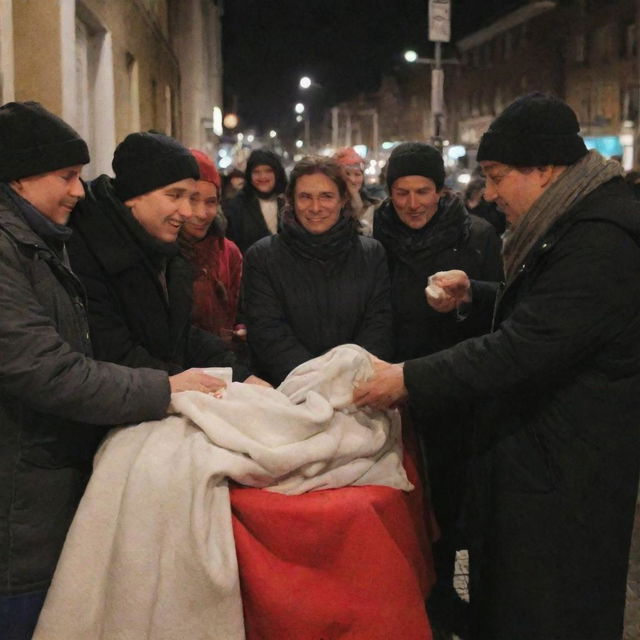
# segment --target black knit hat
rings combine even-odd
[[[438,191],[443,187],[445,179],[445,172],[443,158],[437,149],[427,144],[416,142],[409,142],[400,144],[394,148],[387,163],[387,174],[386,179],[389,193],[393,184],[398,178],[411,175],[417,175],[429,178],[433,181]]]
[[[8,182],[22,178],[33,176],[68,167],[87,164],[90,160],[87,145],[75,130],[57,116],[47,110],[40,103],[29,101],[27,102],[10,102],[0,107],[0,182]]]
[[[551,95],[537,92],[518,98],[511,104],[495,119],[486,133],[482,136],[477,154],[477,161],[493,161],[515,166],[530,167],[551,165],[566,166],[574,163],[588,152],[583,140],[579,135],[579,125],[575,112],[563,101]]]
[[[117,196],[122,202],[187,178],[198,180],[200,176],[197,162],[189,150],[174,139],[161,133],[151,132],[131,133],[118,145],[114,153],[112,167],[115,174],[114,187]]]

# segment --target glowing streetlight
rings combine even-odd
[[[299,139],[297,139],[295,144],[296,148],[300,149],[301,148],[302,148],[304,144],[303,140]]]
[[[304,77],[300,78],[299,83],[300,88],[305,89],[307,89],[311,87],[312,81],[308,76],[302,76]]]
[[[294,110],[297,114],[301,114],[304,113],[305,109],[305,107],[303,103],[297,103],[294,108]]]
[[[302,122],[304,118],[303,117],[302,115],[297,115],[296,118],[296,122],[300,123],[301,122]]]
[[[223,126],[229,129],[233,129],[238,126],[239,121],[237,115],[234,113],[227,113],[223,119]]]
[[[270,138],[276,138],[277,134],[278,133],[274,130],[270,130],[269,135]]]
[[[408,50],[404,52],[404,57],[406,61],[411,63],[415,62],[419,58],[418,57],[417,53],[413,50]]]
[[[250,143],[252,143],[253,142],[255,138],[253,134],[249,134],[247,137],[247,141]]]

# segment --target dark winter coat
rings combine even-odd
[[[90,332],[96,358],[133,367],[150,367],[164,370],[173,375],[191,367],[234,366],[234,377],[241,380],[249,373],[235,366],[235,359],[220,338],[191,324],[192,293],[192,270],[186,259],[166,244],[166,257],[156,251],[153,240],[135,220],[128,209],[114,194],[110,178],[102,176],[87,185],[86,199],[76,207],[69,223],[74,232],[69,245],[69,255],[72,267],[87,289]],[[166,293],[159,277],[163,263],[165,268]]]
[[[244,304],[249,343],[258,373],[274,384],[280,383],[290,371],[300,364],[340,344],[355,343],[381,358],[389,359],[392,352],[391,319],[388,272],[383,248],[377,241],[358,235],[356,226],[352,220],[341,219],[328,233],[314,236],[306,231],[295,221],[286,222],[280,234],[259,240],[245,256],[243,279]],[[314,245],[324,239],[334,238],[330,246]]]
[[[268,228],[261,210],[258,198],[251,190],[241,190],[225,207],[224,212],[228,222],[226,236],[237,245],[243,254],[258,240],[266,236],[272,235]],[[278,214],[280,218],[284,203],[284,198],[278,197]]]
[[[475,488],[474,513],[468,518],[475,531],[472,596],[479,613],[479,638],[497,640],[617,640],[621,637],[628,555],[637,490],[640,455],[640,208],[619,178],[599,187],[561,217],[534,247],[510,286],[498,294],[493,333],[463,342],[449,350],[405,363],[404,373],[411,400],[425,411],[444,402],[475,401],[477,419],[471,485]]]
[[[441,199],[437,212],[425,227],[416,231],[408,227],[400,220],[390,199],[386,200],[376,211],[374,219],[374,237],[382,243],[386,251],[389,265],[394,323],[395,359],[401,361],[426,355],[454,345],[466,338],[486,332],[491,326],[485,317],[473,314],[461,322],[456,312],[442,314],[433,310],[426,301],[425,290],[429,276],[439,271],[462,269],[473,279],[495,281],[502,280],[502,263],[500,242],[489,224],[468,214],[458,197],[448,196]]]
[[[15,199],[7,196],[6,191],[0,195],[0,401],[0,597],[47,589],[68,529],[90,473],[93,455],[107,428],[99,426],[162,418],[171,398],[166,373],[147,369],[133,370],[91,359],[84,290],[66,265],[62,244],[42,233],[37,234],[28,223]],[[31,207],[29,215],[43,217]]]

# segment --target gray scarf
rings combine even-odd
[[[506,242],[503,253],[507,284],[512,281],[519,267],[523,263],[529,252],[555,221],[589,193],[610,180],[623,174],[621,165],[616,160],[607,160],[596,151],[591,150],[577,162],[571,165],[550,185],[521,219]]]

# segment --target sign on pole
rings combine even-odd
[[[437,42],[450,42],[450,0],[429,0],[429,40]]]

